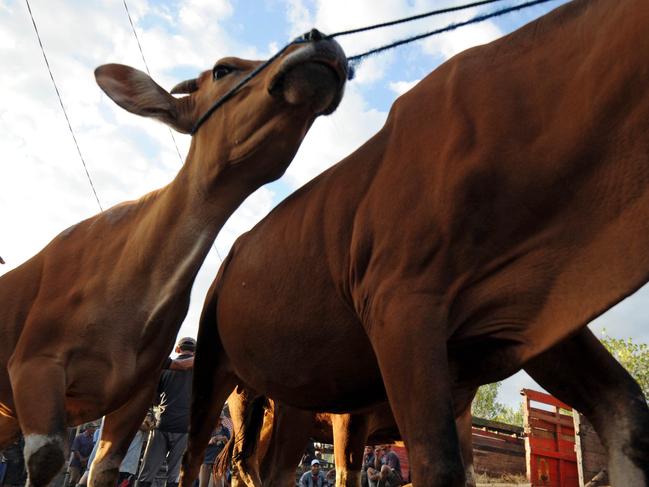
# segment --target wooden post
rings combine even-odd
[[[530,435],[531,431],[530,424],[530,398],[526,395],[525,390],[521,390],[520,394],[524,396],[525,406],[523,410],[524,422],[524,427],[525,449],[526,461],[527,479],[531,484],[533,479],[532,468],[532,459],[531,452]]]

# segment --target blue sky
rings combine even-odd
[[[47,74],[24,0],[0,0],[0,57],[4,69],[0,73],[0,146],[3,152],[0,185],[0,254],[8,263],[0,268],[3,274],[36,253],[61,230],[99,211]],[[144,68],[122,1],[96,0],[30,0],[32,9],[73,127],[104,208],[141,195],[170,181],[181,164],[166,126],[127,113],[115,106],[97,87],[92,74],[95,67],[106,62],[118,62]],[[212,66],[218,58],[229,55],[260,59],[268,57],[296,35],[315,27],[327,33],[389,20],[461,3],[456,0],[128,0],[128,5],[153,78],[167,88]],[[337,113],[317,121],[284,178],[254,193],[232,217],[215,242],[220,256],[224,257],[235,238],[258,221],[285,196],[359,146],[380,128],[394,99],[450,56],[472,45],[488,42],[539,16],[564,2],[553,2],[406,46],[370,59],[361,65]],[[341,39],[341,44],[350,55],[459,20],[521,1],[511,0],[467,12]],[[605,326],[611,335],[649,341],[649,328],[643,325],[649,302],[649,292],[645,288],[594,323],[596,332]],[[194,336],[204,295],[221,261],[214,251],[208,257],[193,289],[191,309],[180,333]],[[518,375],[505,382],[500,400],[514,405],[519,400],[518,389],[532,384],[526,376]],[[188,136],[175,134],[183,157],[189,144]]]

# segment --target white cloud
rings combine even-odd
[[[295,37],[309,30],[313,27],[313,23],[311,13],[302,0],[286,0],[286,15],[292,30],[290,38]]]
[[[353,83],[356,84],[370,84],[382,80],[385,76],[386,71],[394,56],[390,53],[377,57],[372,57],[364,58],[360,64],[355,67]]]
[[[649,343],[649,326],[646,317],[649,306],[649,284],[647,284],[633,294],[619,303],[604,314],[592,322],[590,328],[600,337],[605,329],[607,336],[619,338],[633,337],[634,341]]]
[[[408,91],[416,85],[420,80],[416,80],[412,81],[404,81],[390,82],[389,85],[390,89],[398,95],[401,95]]]
[[[525,388],[545,392],[545,390],[537,383],[524,371],[520,371],[502,382],[501,387],[499,391],[497,400],[516,410],[519,408],[522,400],[521,390]]]
[[[441,55],[445,60],[470,47],[487,43],[492,41],[502,36],[502,31],[494,24],[488,21],[478,24],[473,24],[440,36],[434,36],[427,39],[422,42],[423,51],[433,56],[437,56]]]
[[[233,12],[233,8],[231,4],[228,0],[185,0],[179,10],[179,17],[184,24],[191,29],[202,29],[218,23],[231,16]]]

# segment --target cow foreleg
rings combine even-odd
[[[374,307],[365,326],[378,361],[388,398],[398,426],[410,454],[413,486],[446,487],[465,487],[465,476],[455,422],[451,389],[451,382],[447,354],[446,329],[439,312],[430,304],[432,298],[427,295],[408,295],[374,300]]]
[[[456,426],[457,428],[465,471],[466,479],[466,487],[475,487],[476,484],[473,460],[472,429],[471,401],[459,415],[456,420]]]
[[[25,440],[24,458],[28,476],[28,486],[45,487],[61,470],[65,462],[65,435],[66,419],[64,402],[65,392],[65,372],[61,366],[49,359],[40,357],[29,360],[11,360],[8,369],[14,395],[15,408]]]
[[[88,485],[92,487],[115,487],[118,478],[120,465],[136,432],[141,425],[148,408],[152,402],[154,393],[154,385],[144,387],[124,405],[119,409],[109,414],[105,418],[99,448],[90,470]]]
[[[334,452],[336,471],[336,487],[358,487],[361,483],[361,473],[363,460],[363,452],[368,433],[368,414],[333,414],[332,421],[334,440]]]
[[[584,329],[576,335],[560,343],[526,364],[525,369],[537,382],[552,394],[584,414],[594,426],[608,451],[610,480],[613,486],[646,487],[649,483],[649,409],[639,386],[628,373],[614,358],[588,329]]]

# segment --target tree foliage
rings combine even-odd
[[[631,338],[621,339],[610,337],[605,333],[601,341],[612,354],[626,369],[639,384],[645,396],[649,399],[649,345],[645,343],[636,343]],[[495,382],[479,388],[472,405],[472,414],[483,419],[498,421],[509,424],[523,426],[523,401],[518,409],[510,407],[498,401],[497,397],[501,386],[501,382]]]
[[[605,333],[601,340],[609,351],[626,369],[639,384],[646,398],[649,398],[649,345],[645,343],[635,343],[631,338],[623,339],[614,338],[609,336]]]
[[[472,413],[474,416],[489,420],[498,421],[509,424],[523,426],[523,412],[522,408],[523,404],[517,409],[508,406],[496,400],[502,382],[494,382],[480,387],[472,404]]]

